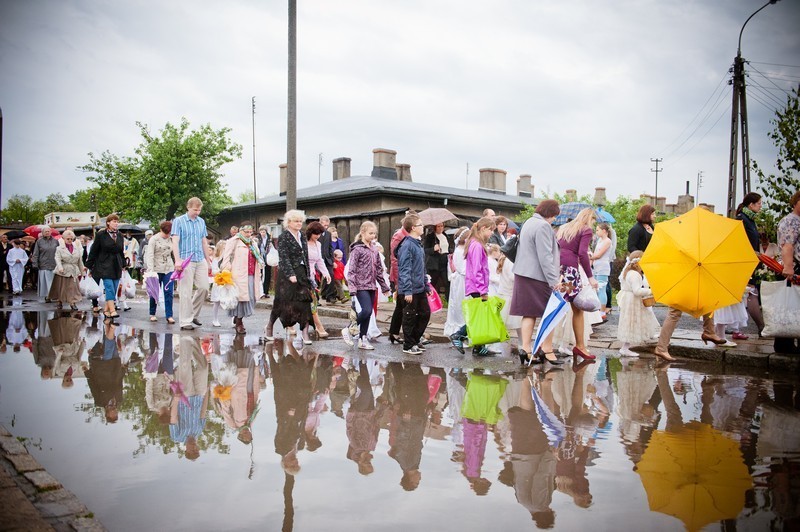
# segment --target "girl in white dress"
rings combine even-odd
[[[618,329],[618,339],[624,344],[619,352],[622,356],[637,357],[639,355],[630,349],[631,345],[636,345],[655,342],[660,331],[660,326],[651,307],[646,307],[643,302],[643,298],[653,296],[652,292],[639,264],[643,251],[634,251],[630,255],[624,269],[619,278],[621,289],[617,297],[620,310]]]
[[[522,317],[518,316],[510,315],[510,306],[514,285],[513,262],[504,255],[498,248],[498,257],[493,266],[490,261],[490,294],[493,286],[496,290],[495,294],[506,302],[501,311],[501,316],[508,331],[516,330],[518,340],[521,344],[521,325]]]
[[[448,336],[458,331],[465,323],[461,304],[465,296],[465,278],[466,264],[464,244],[467,236],[469,232],[467,227],[460,227],[454,236],[455,248],[449,259],[449,274],[450,288],[448,300],[447,318],[444,326],[443,335]]]
[[[221,325],[218,318],[220,307],[219,295],[223,287],[212,282],[210,297],[213,307],[213,320],[212,325],[215,327],[220,327]],[[212,278],[221,271],[220,266],[226,243],[224,240],[217,243],[215,250],[214,256],[211,262],[211,266]]]

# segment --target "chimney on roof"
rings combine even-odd
[[[398,179],[396,164],[396,151],[387,149],[377,148],[373,150],[373,168],[371,176],[394,180]]]
[[[532,198],[534,190],[531,184],[531,175],[527,174],[521,174],[517,179],[517,195],[520,197],[525,197]]]
[[[279,195],[286,195],[287,189],[287,169],[288,165],[284,163],[284,164],[279,165],[280,172],[279,183]]]
[[[601,207],[607,205],[606,190],[604,187],[596,187],[594,197],[594,204]]]
[[[398,164],[396,165],[398,180],[401,181],[412,182],[411,168],[411,164]]]
[[[657,211],[660,212],[667,212],[665,211],[666,205],[666,197],[662,196],[657,198],[657,204],[653,206],[655,206]]]
[[[505,170],[492,168],[483,168],[479,170],[479,190],[481,190],[498,194],[506,194],[506,177],[507,173]]]
[[[567,189],[565,193],[565,198],[567,202],[576,202],[577,200],[577,191],[574,189]]]
[[[351,173],[351,159],[346,157],[343,157],[332,160],[333,172],[333,179],[334,181],[350,177]]]

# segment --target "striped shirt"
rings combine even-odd
[[[203,431],[205,426],[206,420],[203,416],[202,407],[204,399],[203,395],[188,396],[189,406],[186,406],[184,402],[180,401],[178,407],[178,424],[170,424],[170,436],[173,441],[177,443],[184,443],[189,435],[197,439]]]
[[[187,213],[174,219],[171,232],[171,236],[179,236],[179,252],[181,260],[185,260],[189,255],[193,253],[192,262],[200,262],[206,259],[203,246],[203,239],[207,237],[206,224],[202,217],[198,216],[193,220],[188,217]]]

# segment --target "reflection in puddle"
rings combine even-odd
[[[600,358],[596,364],[508,373],[478,369],[442,368],[348,356],[322,356],[309,346],[299,352],[290,343],[279,340],[263,345],[244,335],[181,336],[110,325],[79,312],[29,312],[16,300],[0,314],[3,330],[0,361],[0,420],[16,434],[46,442],[32,453],[112,528],[149,527],[183,529],[187,523],[164,524],[171,492],[220,497],[219,485],[233,496],[224,513],[212,504],[195,507],[198,528],[349,529],[380,525],[389,511],[398,526],[471,529],[494,526],[576,529],[589,517],[607,527],[621,520],[636,528],[699,529],[716,522],[731,527],[790,529],[798,525],[800,502],[800,393],[797,379],[703,373],[689,365],[657,366],[653,360]],[[343,501],[358,500],[363,513],[356,522]],[[152,509],[146,513],[130,511],[139,504]]]

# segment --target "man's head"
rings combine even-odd
[[[198,197],[193,197],[188,200],[186,205],[187,209],[187,214],[190,219],[194,219],[198,217],[202,210],[203,203]]]
[[[486,208],[483,212],[482,217],[492,217],[496,216],[496,214],[494,210],[490,208]]]
[[[145,239],[148,240],[152,237],[154,233],[153,231],[148,229],[145,233]]]
[[[239,226],[233,225],[232,227],[231,225],[229,232],[231,237],[233,237],[237,235],[239,231]]]
[[[319,218],[319,222],[323,227],[326,231],[327,230],[330,224],[330,220],[328,216],[323,215]]]
[[[5,244],[8,242],[8,238],[6,234],[2,234],[4,235],[0,235],[0,243],[1,241],[4,245]]]

